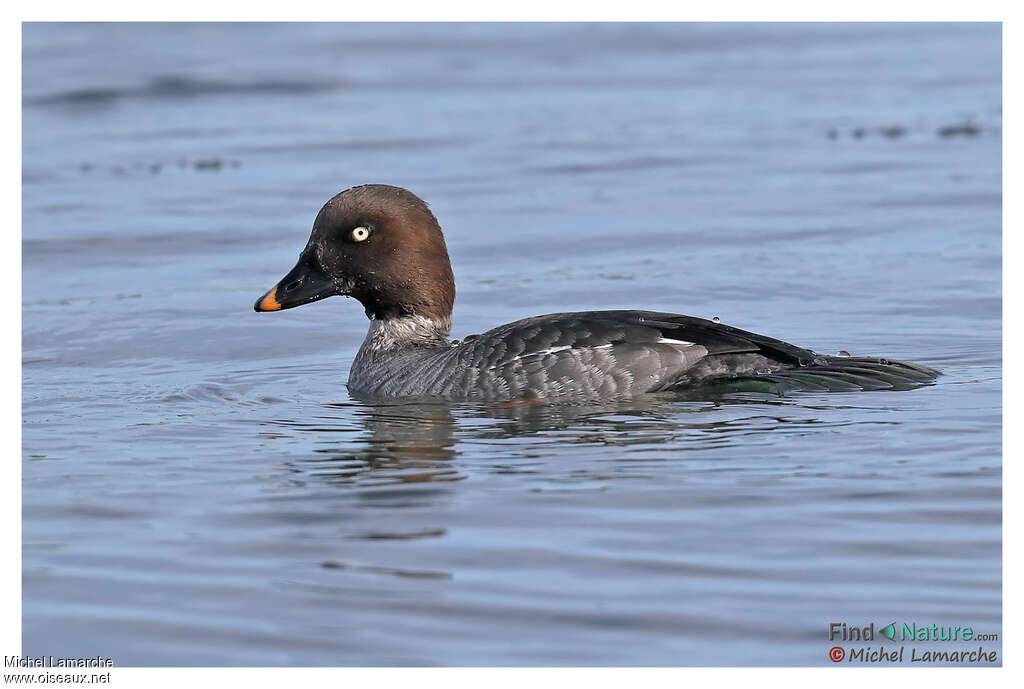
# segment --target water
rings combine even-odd
[[[971,625],[980,633],[1001,633],[1001,39],[998,25],[28,25],[24,28],[23,237],[23,653],[112,657],[117,665],[828,664],[828,622]],[[529,315],[576,309],[643,308],[699,315],[817,349],[911,360],[944,370],[938,385],[913,391],[647,400],[596,407],[369,406],[350,399],[343,382],[367,324],[357,303],[336,298],[278,314],[254,314],[251,303],[292,266],[321,204],[338,190],[364,181],[405,185],[429,201],[445,229],[458,283],[455,338]]]

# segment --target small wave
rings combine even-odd
[[[175,99],[230,95],[304,95],[337,89],[341,86],[336,83],[279,79],[268,79],[245,81],[206,79],[181,75],[162,75],[154,78],[142,85],[121,87],[91,87],[68,89],[28,98],[24,101],[29,105],[83,107],[110,106],[121,100],[139,98]]]
[[[530,171],[541,174],[581,174],[609,172],[633,171],[702,164],[709,161],[694,158],[655,156],[645,156],[620,160],[592,163],[567,163],[534,168]]]

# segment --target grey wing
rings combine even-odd
[[[449,397],[501,400],[552,399],[562,397],[611,399],[635,396],[642,393],[691,387],[723,380],[755,379],[761,383],[784,379],[789,383],[809,383],[808,376],[814,375],[816,389],[864,389],[871,386],[892,387],[899,383],[920,384],[934,379],[938,372],[923,366],[883,360],[829,357],[776,339],[704,319],[677,314],[642,311],[597,311],[554,314],[521,320],[465,340],[462,345],[444,354],[455,359],[457,375],[444,375],[442,388],[432,392]]]
[[[464,365],[474,378],[472,388],[486,391],[486,397],[505,399],[550,399],[562,397],[611,399],[631,396],[668,387],[684,373],[708,355],[708,347],[699,343],[670,337],[659,324],[646,322],[643,313],[630,311],[554,314],[518,321],[483,334],[466,343]]]

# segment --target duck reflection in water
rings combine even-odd
[[[295,469],[318,480],[367,487],[400,484],[454,482],[466,478],[465,469],[455,461],[464,450],[459,445],[476,441],[518,440],[505,457],[498,457],[488,469],[501,470],[525,455],[542,456],[551,452],[550,444],[620,446],[624,448],[673,442],[678,451],[706,448],[707,442],[731,442],[750,432],[791,431],[821,425],[814,397],[802,399],[758,395],[706,397],[702,400],[688,400],[675,393],[636,400],[583,405],[551,404],[497,405],[457,403],[365,404],[355,401],[324,406],[330,413],[310,424],[280,421],[295,430],[324,434],[325,446],[314,450],[315,456],[297,461]],[[837,409],[834,396],[825,409]],[[353,427],[354,418],[362,428]]]
[[[329,446],[316,449],[317,456],[299,461],[302,471],[324,481],[339,483],[359,483],[363,485],[383,485],[399,483],[449,482],[464,479],[451,462],[456,456],[455,419],[447,405],[437,404],[414,404],[366,406],[350,403],[324,405],[330,410],[339,410],[338,427],[331,427],[330,417],[320,419],[315,427],[305,426],[300,430],[331,433],[352,431],[351,421],[354,416],[365,430],[356,441],[331,442]]]

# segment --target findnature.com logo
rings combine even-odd
[[[878,626],[876,638],[876,624],[872,623],[862,627],[840,622],[830,622],[828,637],[831,642],[859,643],[885,639],[900,645],[858,646],[847,646],[835,645],[828,649],[828,657],[834,663],[895,663],[908,662],[971,664],[992,664],[998,661],[998,650],[980,645],[971,648],[947,650],[921,649],[915,646],[906,647],[902,642],[973,643],[998,640],[998,633],[976,633],[972,626],[954,625],[920,625],[915,622],[893,622]]]

